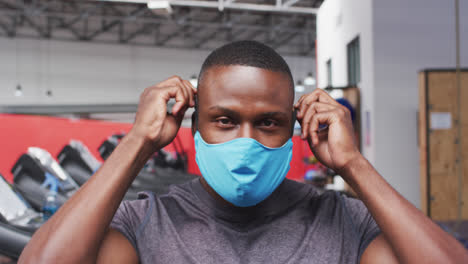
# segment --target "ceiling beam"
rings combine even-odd
[[[300,1],[302,0],[290,0],[286,1],[283,5],[285,7],[290,7]]]
[[[310,49],[309,45],[315,38],[314,16],[298,14],[287,15],[275,13],[262,13],[245,10],[241,11],[227,10],[220,12],[211,9],[184,7],[173,8],[173,14],[169,17],[160,16],[150,11],[145,4],[124,4],[107,2],[71,1],[49,1],[46,8],[40,6],[44,1],[25,2],[17,7],[11,7],[0,4],[0,35],[14,37],[49,38],[72,41],[80,40],[104,43],[125,43],[130,42],[135,45],[168,47],[173,48],[186,48],[206,50],[230,41],[241,39],[256,39],[272,45],[277,42],[279,46],[283,46],[281,54],[299,54]],[[214,42],[209,41],[219,33],[223,36]],[[314,38],[305,42],[297,36],[302,36]],[[283,36],[294,36],[294,43]],[[272,36],[268,39],[259,39],[259,36]],[[271,2],[262,2],[260,0],[256,2],[266,4]],[[35,12],[36,6],[41,12]],[[281,0],[282,5],[288,0]]]
[[[171,0],[169,2],[171,6],[209,8],[221,10],[221,11],[225,9],[242,10],[255,11],[259,12],[282,13],[293,13],[311,15],[316,15],[318,11],[318,8],[300,7],[296,7],[280,5],[276,5],[259,4],[249,3],[227,2],[223,0],[210,1],[198,0]],[[99,0],[97,1],[112,2],[122,2],[126,3],[147,4],[148,1],[142,0]],[[219,1],[223,1],[221,5]]]

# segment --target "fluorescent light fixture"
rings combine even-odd
[[[308,86],[312,86],[316,84],[316,80],[313,76],[313,75],[310,71],[304,80],[304,85]]]
[[[19,97],[23,96],[23,92],[21,86],[19,85],[17,85],[14,95],[17,97]]]
[[[301,93],[305,91],[305,88],[301,80],[298,80],[296,85],[295,87],[295,91],[299,93]]]
[[[172,9],[168,0],[149,0],[147,3],[147,7],[150,9],[155,13],[163,15],[171,14],[172,13]]]

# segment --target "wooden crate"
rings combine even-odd
[[[444,221],[456,219],[458,214],[459,192],[458,170],[462,169],[462,218],[468,220],[468,161],[465,157],[468,157],[468,117],[468,70],[462,70],[461,75],[461,117],[458,116],[458,98],[456,80],[456,74],[454,70],[447,69],[443,70],[426,70],[419,73],[419,122],[418,126],[420,157],[421,208],[431,219]],[[459,165],[457,168],[457,144],[462,144],[463,149]],[[462,137],[457,139],[459,125],[462,129]],[[450,126],[446,126],[448,121],[452,122]]]

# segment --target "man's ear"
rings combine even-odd
[[[195,110],[192,115],[191,118],[191,128],[192,136],[194,136],[198,128],[197,125],[198,127],[197,120],[197,111]]]

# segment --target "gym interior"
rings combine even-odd
[[[320,94],[319,98],[332,98],[332,104],[347,113],[355,148],[396,192],[430,222],[464,249],[468,250],[468,122],[468,74],[468,0],[437,1],[433,0],[395,1],[371,0],[103,0],[78,1],[34,0],[0,0],[0,200],[0,263],[52,263],[45,261],[30,261],[39,252],[52,252],[53,242],[46,248],[37,246],[39,239],[48,239],[41,231],[48,221],[60,221],[54,214],[65,214],[72,206],[59,210],[76,195],[90,194],[93,183],[105,185],[105,173],[120,145],[128,141],[142,115],[145,92],[170,78],[181,80],[187,91],[197,90],[202,64],[213,51],[230,43],[249,41],[266,45],[279,54],[289,66],[297,111],[301,111],[301,100],[311,94]],[[122,190],[112,209],[115,214],[119,203],[141,199],[141,192],[151,192],[157,197],[166,197],[173,187],[204,178],[211,191],[232,205],[237,203],[222,194],[227,191],[208,180],[209,169],[200,167],[202,149],[194,139],[203,107],[196,102],[174,113],[181,101],[177,96],[167,95],[167,115],[175,118],[180,126],[169,142],[160,148],[155,148],[134,174]],[[397,221],[375,209],[365,193],[376,192],[377,185],[363,191],[344,171],[325,164],[309,139],[303,137],[306,115],[294,112],[289,168],[282,177],[308,186],[321,195],[330,192],[361,201],[369,210],[400,263],[412,263],[384,223]],[[265,258],[223,259],[224,263],[274,263]],[[142,263],[168,263],[148,260],[139,241],[132,243]],[[320,122],[319,131],[328,130],[328,141],[332,143],[334,124]],[[226,150],[224,162],[235,165],[235,155]],[[354,263],[348,261],[318,260],[311,258],[309,263]],[[194,257],[189,263],[221,263],[216,261]],[[418,225],[404,218],[395,228]],[[275,167],[273,163],[262,164],[262,172]],[[62,257],[60,263],[85,263]],[[400,213],[398,203],[394,206],[389,202],[388,209]],[[236,154],[245,143],[239,141],[238,147],[230,146]],[[253,191],[255,198],[266,183]],[[222,157],[207,160],[212,165]],[[253,246],[237,253],[254,251]],[[306,263],[291,259],[289,263]],[[62,223],[53,222],[61,230]],[[109,226],[110,217],[102,226]],[[362,264],[365,257],[359,252]],[[207,127],[198,131],[207,133]]]

